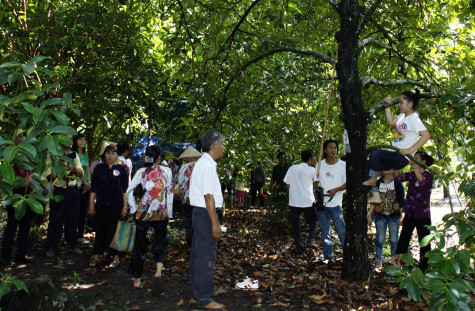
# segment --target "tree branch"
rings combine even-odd
[[[223,98],[218,109],[218,112],[215,119],[213,123],[215,125],[219,119],[223,110],[226,106],[226,100],[229,89],[232,84],[247,68],[256,63],[272,55],[284,52],[290,52],[302,55],[311,56],[326,63],[333,64],[334,59],[322,53],[316,51],[304,50],[299,49],[290,47],[282,47],[275,49],[271,50],[249,61],[242,66],[233,77],[229,80],[224,89],[223,94]]]
[[[366,25],[372,16],[377,7],[379,6],[382,1],[383,0],[376,0],[371,6],[364,14],[364,18],[362,20],[361,19],[356,32],[358,37],[360,35],[363,29]]]
[[[253,2],[244,13],[244,14],[241,18],[236,26],[233,30],[231,34],[227,39],[224,44],[224,47],[228,42],[232,41],[236,33],[251,11],[254,7],[256,5],[257,5],[260,0],[254,0]]]
[[[419,82],[409,79],[402,79],[394,81],[381,81],[369,76],[366,76],[361,79],[363,87],[372,84],[380,86],[393,86],[407,84],[411,84],[419,87],[427,91],[433,92],[431,88]]]

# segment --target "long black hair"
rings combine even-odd
[[[400,94],[405,97],[405,98],[408,102],[412,102],[413,104],[414,111],[418,111],[419,105],[419,101],[421,97],[420,91],[417,89],[415,89],[415,92],[409,91],[405,91]]]
[[[73,136],[72,142],[72,146],[71,150],[77,152],[78,152],[77,145],[77,141],[81,138],[85,138],[85,134],[81,133],[77,133],[79,134]],[[84,147],[83,152],[85,155],[86,151],[86,147]]]

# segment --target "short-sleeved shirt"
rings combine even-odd
[[[96,167],[92,176],[91,187],[91,193],[96,193],[96,205],[104,207],[106,206],[115,207],[115,208],[124,206],[123,198],[123,194],[126,193],[128,186],[128,175],[126,170],[122,165],[116,164],[111,167],[110,169],[107,163],[99,163]]]
[[[214,196],[215,203],[216,207],[223,207],[223,198],[219,178],[217,172],[217,165],[213,158],[209,154],[205,152],[196,163],[193,169],[190,182],[190,190],[189,194],[190,200],[190,205],[203,208],[206,208],[205,195],[210,194]]]
[[[405,215],[413,219],[421,219],[430,218],[430,198],[432,189],[433,179],[433,175],[426,171],[422,173],[423,177],[422,182],[419,182],[414,172],[412,171],[406,173],[402,173],[396,178],[402,182],[407,181],[409,182],[408,187],[406,198],[403,211],[404,211]]]
[[[279,164],[278,164],[273,168],[272,175],[271,179],[274,180],[277,186],[285,186],[284,178],[290,166],[286,163],[283,167]]]
[[[398,114],[398,119],[396,125],[396,132],[394,135],[393,146],[402,149],[408,149],[412,147],[419,139],[419,133],[422,131],[427,130],[425,126],[420,119],[418,114],[419,113],[415,112],[406,117],[404,113]]]
[[[317,179],[320,181],[320,185],[324,190],[324,195],[330,190],[341,186],[346,183],[346,165],[345,161],[339,160],[334,164],[330,165],[325,161],[327,160],[322,160],[321,162],[319,178]],[[334,207],[342,205],[344,191],[338,191],[332,199],[328,196],[324,196],[324,203],[326,207]]]
[[[289,206],[306,208],[311,206],[315,200],[313,189],[313,184],[316,180],[316,172],[315,168],[305,163],[302,163],[291,166],[288,170],[284,178],[284,182],[289,185]]]

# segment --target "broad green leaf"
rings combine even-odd
[[[33,63],[37,63],[41,62],[47,58],[46,56],[38,55],[34,57],[29,61]]]
[[[35,199],[40,201],[44,203],[48,203],[49,202],[49,198],[48,197],[35,192],[33,192],[29,194],[29,196],[35,198]]]
[[[71,127],[69,126],[63,125],[59,125],[50,129],[49,132],[58,134],[69,135],[76,135],[77,133],[77,131]]]
[[[32,113],[30,114],[34,114],[35,112],[35,108],[31,103],[25,102],[21,102],[21,104],[27,112]]]
[[[68,105],[67,106],[71,105],[72,101],[72,94],[67,92],[63,94],[63,100],[64,104]]]
[[[10,290],[10,286],[9,283],[5,282],[0,282],[0,299],[4,296],[8,294]]]
[[[17,201],[23,197],[19,194],[15,193],[16,194],[9,195],[5,197],[3,202],[2,203],[2,204],[7,205],[12,205]]]
[[[384,271],[388,274],[394,277],[406,275],[407,273],[408,272],[404,270],[397,267],[392,266],[388,266],[384,268]]]
[[[35,66],[33,62],[31,62],[27,64],[23,64],[22,67],[23,71],[27,74],[31,74],[34,73],[35,69]]]
[[[9,75],[7,80],[10,85],[17,81],[18,79],[19,77],[20,79],[21,73],[19,72],[15,72]]]
[[[56,202],[60,202],[65,199],[64,198],[62,195],[61,195],[56,195],[51,198]]]
[[[27,208],[26,202],[22,199],[14,203],[15,210],[14,211],[15,217],[17,220],[21,220],[24,216],[26,212],[26,206]]]
[[[434,234],[430,234],[426,236],[421,240],[420,245],[421,248],[427,246],[435,237],[435,235]]]
[[[59,143],[66,146],[71,146],[72,144],[72,139],[67,136],[63,135],[59,135],[58,140]]]
[[[15,180],[15,176],[13,167],[11,164],[4,162],[0,167],[0,172],[3,179],[6,183],[12,186]]]
[[[442,275],[446,277],[450,277],[451,275],[451,265],[449,261],[450,260],[444,260],[437,266],[438,270]]]
[[[41,108],[45,108],[49,106],[56,106],[62,104],[62,99],[60,98],[52,98],[42,101],[40,106]]]
[[[29,185],[34,192],[41,194],[43,193],[43,188],[41,184],[37,181],[33,179],[31,180],[29,180]]]
[[[21,67],[22,64],[18,62],[6,62],[8,63],[4,63],[0,65],[0,69],[6,68],[17,67]]]
[[[34,212],[38,214],[43,214],[43,208],[42,204],[35,199],[33,198],[28,198],[25,200],[27,204],[31,207]]]
[[[69,123],[69,119],[66,115],[60,111],[56,110],[49,110],[50,113],[53,114],[57,121],[63,124],[67,124]]]
[[[58,155],[60,154],[59,150],[59,146],[57,144],[56,145],[52,136],[46,136],[44,140],[45,142],[45,144],[49,152],[53,155]]]
[[[406,289],[411,299],[412,299],[418,302],[420,301],[421,292],[421,288],[416,284],[412,278],[413,277],[408,277],[408,281],[406,283]]]
[[[25,141],[22,141],[18,146],[19,148],[23,150],[27,153],[32,157],[36,157],[37,153],[36,148],[31,144]]]
[[[411,252],[407,252],[407,253],[401,255],[401,258],[403,262],[411,266],[415,265],[414,264],[414,260]]]
[[[467,267],[470,265],[470,257],[471,259],[470,251],[465,249],[461,249],[463,250],[459,250],[455,257],[455,258],[459,263],[459,264],[463,265]]]
[[[11,163],[15,157],[18,150],[17,151],[17,147],[13,146],[9,146],[5,148],[3,155],[4,159],[7,163]]]
[[[12,186],[8,185],[7,183],[2,180],[0,180],[0,190],[3,191],[4,194],[11,195],[12,193]]]
[[[13,285],[15,286],[18,291],[23,290],[28,293],[28,290],[24,282],[18,279],[13,279],[15,280],[12,280]]]

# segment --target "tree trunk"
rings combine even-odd
[[[336,67],[339,83],[339,90],[341,98],[345,128],[348,132],[351,151],[346,157],[347,189],[345,218],[346,222],[346,231],[343,260],[342,278],[353,281],[366,280],[369,275],[367,223],[366,193],[361,184],[367,178],[366,167],[366,156],[367,114],[364,108],[361,92],[361,82],[358,72],[358,36],[357,31],[361,10],[357,0],[342,0],[339,5],[341,30],[336,34],[339,49],[338,62]]]

